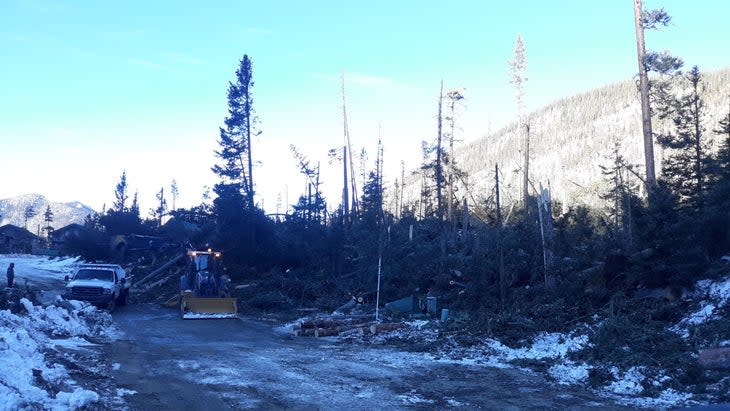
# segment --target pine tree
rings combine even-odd
[[[126,175],[126,171],[124,169],[119,182],[116,186],[115,195],[115,200],[112,206],[112,210],[119,212],[124,212],[128,211],[126,204],[129,197],[127,192],[128,188]]]
[[[518,118],[517,125],[518,134],[523,142],[523,175],[522,188],[523,205],[526,211],[528,207],[529,187],[529,162],[530,150],[529,146],[530,142],[529,125],[526,121],[525,114],[524,87],[528,79],[525,74],[527,66],[527,61],[522,36],[518,33],[515,43],[515,48],[512,60],[508,62],[510,69],[510,84],[514,84]]]
[[[306,194],[301,197],[299,203],[295,208],[295,213],[309,224],[314,223],[319,224],[326,220],[326,204],[323,196],[321,192],[321,188],[319,164],[314,168],[306,158],[294,145],[290,145],[290,149],[299,164],[300,172],[305,176],[307,183],[305,190]]]
[[[444,214],[443,205],[443,198],[442,194],[445,182],[443,168],[444,158],[443,141],[443,134],[442,130],[443,126],[443,100],[444,96],[443,91],[443,79],[441,83],[438,101],[437,132],[437,138],[435,148],[436,154],[436,158],[434,166],[434,174],[436,189],[437,210],[436,211],[439,222],[443,221]]]
[[[256,128],[258,121],[253,106],[253,98],[252,89],[254,85],[252,74],[252,62],[248,55],[244,55],[236,72],[236,83],[229,82],[228,95],[228,116],[224,119],[225,128],[221,127],[219,131],[219,140],[220,150],[215,151],[216,156],[221,159],[221,164],[214,165],[212,169],[221,179],[220,185],[232,185],[240,190],[245,194],[247,203],[250,208],[254,208],[254,185],[252,169],[252,153],[251,138],[259,135],[260,131]],[[227,191],[227,188],[215,186],[216,193]]]
[[[176,206],[176,201],[179,195],[179,190],[178,185],[175,179],[173,179],[170,186],[171,190],[172,200],[172,211],[174,211],[177,209]]]
[[[28,205],[24,211],[24,227],[27,231],[28,227],[28,221],[37,215],[37,211],[35,209],[32,205]]]
[[[45,225],[44,230],[46,233],[46,237],[50,237],[50,235],[53,231],[54,230],[50,223],[52,223],[54,218],[54,214],[50,207],[50,205],[48,205],[46,210],[44,213],[44,220],[46,223],[46,227]]]
[[[367,182],[363,187],[363,194],[361,202],[362,213],[362,219],[368,227],[382,226],[384,216],[383,211],[383,206],[384,190],[382,172],[382,156],[383,150],[382,143],[379,139],[375,169],[369,173]]]
[[[672,150],[670,155],[666,162],[663,173],[673,191],[680,196],[680,201],[698,211],[702,209],[704,201],[705,181],[707,176],[708,156],[708,148],[703,139],[705,130],[702,124],[703,117],[705,113],[703,100],[701,95],[704,88],[698,67],[694,66],[691,71],[683,77],[689,88],[689,92],[676,98],[672,104],[673,109],[671,117],[675,131],[658,135],[658,142],[663,146]]]
[[[638,200],[635,196],[635,192],[637,188],[631,181],[631,177],[634,172],[633,168],[620,153],[621,146],[619,141],[617,140],[608,159],[611,162],[609,166],[600,165],[602,172],[609,184],[610,188],[607,193],[599,196],[608,202],[607,213],[622,248],[627,250],[633,247],[633,233],[632,210],[633,206],[639,204]]]
[[[151,216],[157,221],[158,228],[162,226],[162,220],[164,216],[167,212],[167,202],[164,196],[164,188],[160,188],[162,189],[156,194],[156,198],[158,202],[158,206],[150,211]]]
[[[718,164],[720,168],[719,174],[723,177],[730,179],[730,104],[729,106],[727,115],[719,121],[717,128],[712,131],[717,135],[722,136],[724,139],[717,156]]]
[[[447,105],[449,112],[446,118],[449,128],[447,136],[449,149],[445,158],[445,163],[447,166],[446,187],[447,191],[447,221],[449,221],[452,232],[455,227],[454,209],[455,195],[455,189],[454,185],[457,175],[454,145],[457,141],[456,137],[457,123],[456,118],[458,113],[458,109],[463,105],[464,96],[462,91],[456,89],[446,92]]]
[[[658,53],[647,53],[644,35],[646,29],[656,29],[661,26],[667,26],[672,19],[663,9],[649,10],[644,10],[641,0],[634,0],[634,18],[636,38],[637,56],[639,72],[639,87],[642,110],[642,125],[645,160],[646,184],[650,193],[656,186],[656,176],[654,156],[654,134],[652,130],[652,112],[650,91],[651,87],[648,74],[653,68],[660,72],[664,69],[665,73],[669,68],[656,65]],[[670,60],[663,59],[665,64]]]

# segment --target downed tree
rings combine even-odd
[[[374,334],[393,331],[402,328],[403,328],[407,325],[403,323],[381,323],[377,324],[372,324],[370,327],[370,333]]]

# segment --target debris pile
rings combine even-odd
[[[343,336],[356,334],[357,335],[364,335],[375,334],[392,331],[407,326],[402,322],[383,322],[375,321],[374,315],[353,315],[349,316],[341,315],[330,315],[305,318],[298,321],[292,325],[292,332],[293,336],[308,337]]]

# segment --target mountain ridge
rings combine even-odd
[[[641,125],[641,110],[637,88],[633,80],[624,80],[556,100],[530,113],[527,118],[530,125],[530,178],[533,195],[540,185],[551,188],[552,198],[567,206],[578,204],[597,206],[604,204],[599,195],[606,192],[607,185],[599,165],[609,165],[608,157],[617,142],[619,146],[619,152],[629,163],[637,166],[637,173],[643,177],[644,152]],[[516,203],[521,199],[523,143],[516,133],[516,121],[498,130],[455,148],[454,156],[457,167],[468,175],[468,187],[460,183],[456,201],[460,203],[465,196],[472,207],[481,203],[493,193],[495,164],[500,166],[500,186],[503,204]],[[730,67],[703,73],[705,113],[703,124],[706,130],[704,136],[714,153],[719,147],[719,137],[713,133],[720,119],[727,115],[730,89]],[[404,204],[416,204],[420,197],[422,171],[415,171],[407,181],[404,193]],[[661,175],[661,166],[668,153],[655,143],[655,152],[657,175]],[[653,119],[654,133],[663,131],[670,127],[670,121],[661,122]]]
[[[92,208],[78,201],[62,202],[56,202],[48,200],[45,196],[36,193],[32,193],[4,199],[0,199],[0,226],[10,224],[22,227],[26,227],[25,216],[25,210],[31,205],[37,214],[27,221],[27,229],[37,235],[44,235],[43,227],[49,225],[46,221],[44,214],[49,206],[53,214],[53,220],[50,224],[50,226],[56,229],[61,228],[73,223],[83,224],[87,215],[95,212]]]

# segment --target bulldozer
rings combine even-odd
[[[227,276],[221,273],[221,252],[209,250],[203,251],[187,251],[188,265],[187,272],[180,277],[180,294],[179,298],[181,314],[183,319],[237,318],[237,299],[230,296],[229,286],[231,281]]]

